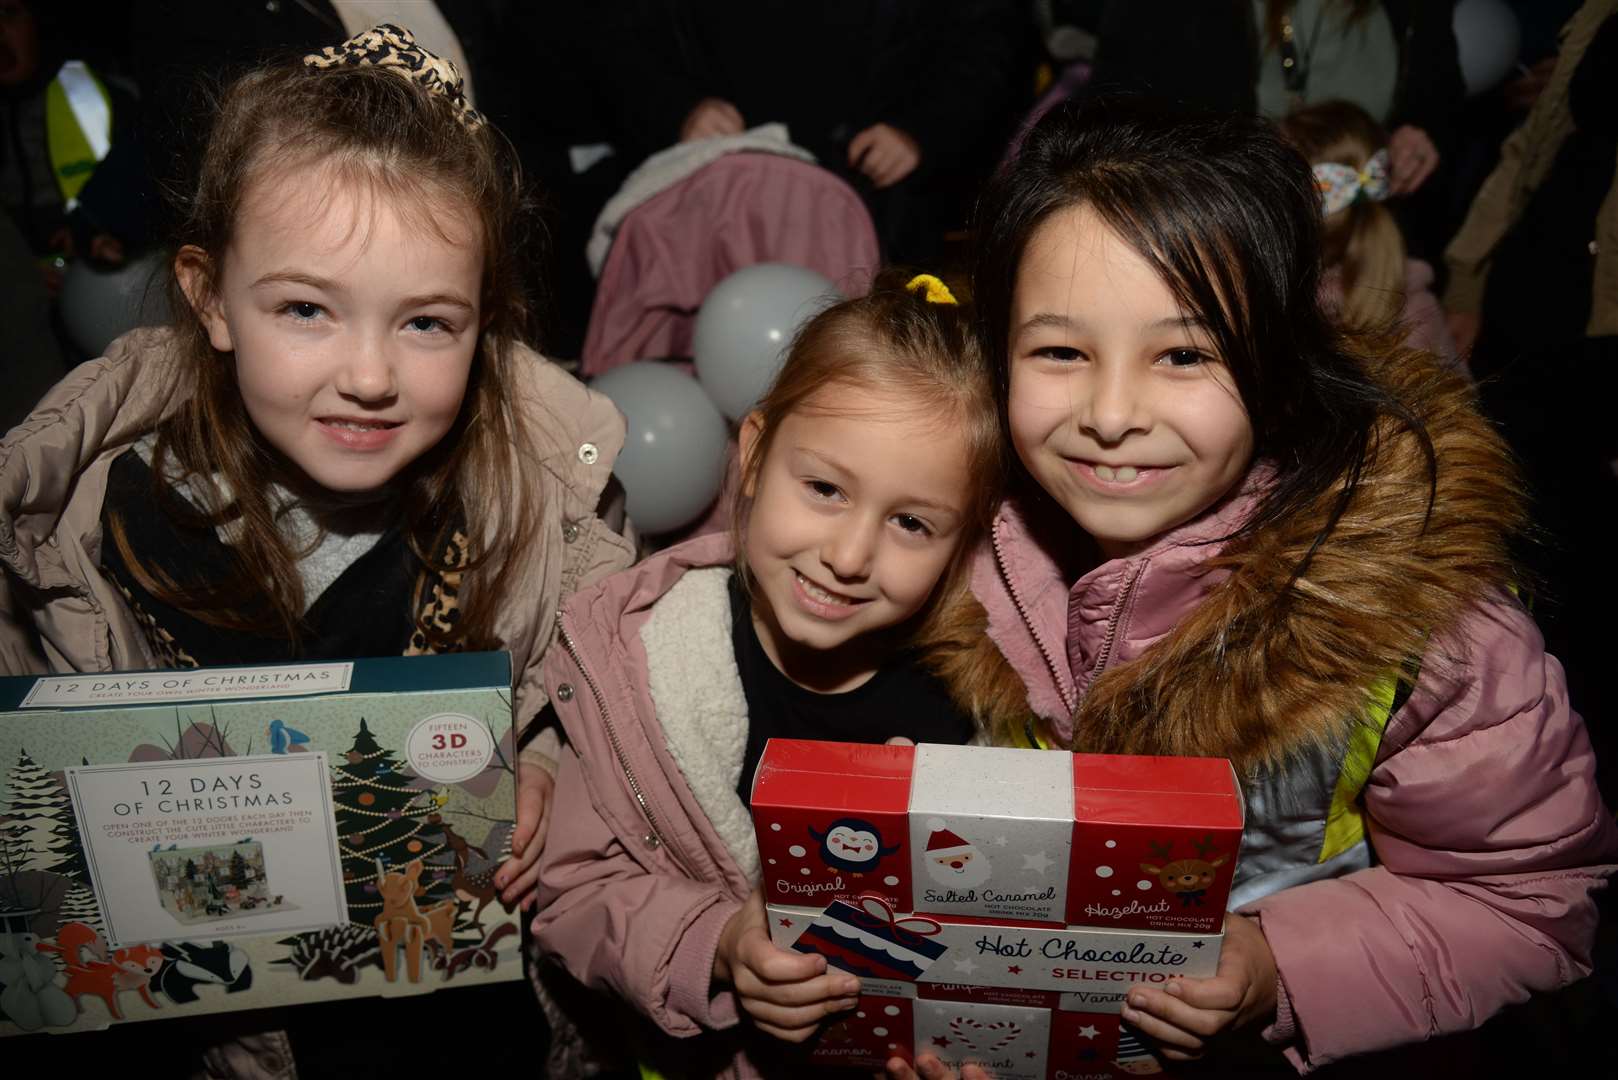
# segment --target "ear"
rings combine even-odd
[[[233,342],[218,294],[218,267],[206,252],[193,245],[185,245],[175,255],[174,272],[188,301],[207,332],[211,346],[219,352],[230,352],[234,350]]]
[[[1159,867],[1144,863],[1140,863],[1140,867],[1144,872],[1155,875],[1160,875],[1163,870]]]
[[[1229,857],[1225,855],[1221,855],[1210,863],[1211,868],[1217,868],[1223,865]]]
[[[757,473],[753,456],[759,448],[764,429],[763,416],[756,410],[748,413],[742,422],[738,433],[739,451],[739,467],[744,480],[742,495],[751,499],[755,493]]]

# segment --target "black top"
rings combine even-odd
[[[748,601],[734,575],[730,582],[733,647],[746,700],[749,723],[747,745],[737,790],[744,803],[750,806],[750,793],[755,770],[769,738],[813,739],[877,744],[899,735],[917,742],[964,744],[974,735],[974,721],[954,705],[940,680],[922,668],[913,656],[901,656],[856,689],[838,693],[816,693],[794,683],[775,666],[762,646],[752,620]]]
[[[409,605],[418,565],[397,522],[324,591],[305,615],[303,634],[297,646],[282,636],[214,627],[158,599],[143,586],[121,556],[110,529],[110,516],[119,514],[130,545],[147,567],[183,584],[227,580],[235,573],[235,556],[210,525],[187,526],[188,508],[173,491],[155,484],[152,470],[136,451],[129,450],[112,462],[102,516],[105,540],[102,546],[103,570],[127,597],[164,666],[203,666],[293,660],[316,661],[403,654],[410,642],[414,626]],[[268,606],[258,599],[243,606]]]

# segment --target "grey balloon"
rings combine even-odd
[[[816,271],[783,263],[759,263],[736,271],[717,284],[704,299],[695,324],[693,350],[698,381],[723,414],[733,420],[740,420],[763,395],[779,369],[789,345],[802,323],[842,298],[832,281]]]
[[[99,268],[83,260],[74,260],[67,268],[58,302],[64,324],[75,345],[89,356],[100,357],[113,340],[135,327],[167,324],[170,318],[163,277],[165,258],[162,252],[154,252],[115,268]]]
[[[1520,43],[1520,24],[1514,11],[1502,0],[1461,0],[1453,9],[1452,24],[1457,43],[1458,60],[1468,96],[1476,96],[1493,88],[1511,72],[1518,58]]]
[[[659,363],[642,361],[619,366],[596,378],[591,386],[611,399],[627,419],[626,445],[613,470],[625,488],[627,514],[639,530],[652,535],[670,532],[696,520],[715,499],[721,486],[728,436],[727,423],[695,380],[681,371]]]

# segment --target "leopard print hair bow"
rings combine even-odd
[[[356,35],[341,44],[304,56],[303,64],[320,69],[342,66],[374,66],[392,69],[430,91],[446,98],[455,108],[462,122],[471,130],[485,124],[485,119],[466,99],[463,78],[452,61],[438,56],[418,45],[410,31],[396,25],[384,23]]]

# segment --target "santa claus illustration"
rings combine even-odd
[[[928,821],[929,834],[925,855],[926,866],[933,880],[941,885],[959,888],[973,888],[987,883],[991,875],[991,865],[977,846],[961,837],[949,828],[943,819],[933,818]]]

